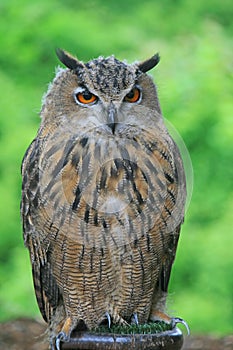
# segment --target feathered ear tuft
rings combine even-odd
[[[74,57],[66,51],[63,50],[59,48],[57,48],[56,51],[56,53],[60,61],[68,68],[72,70],[76,70],[81,67],[83,68],[84,65]]]
[[[138,64],[139,70],[144,73],[145,73],[153,68],[159,63],[160,59],[160,57],[158,53],[156,53],[156,54],[147,60],[144,61]]]

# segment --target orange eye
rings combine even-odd
[[[77,92],[75,95],[75,100],[80,103],[83,104],[92,104],[97,101],[97,96],[96,96],[89,91],[87,90],[82,90],[84,91]]]
[[[141,96],[141,91],[138,87],[134,87],[125,97],[124,100],[127,102],[134,103],[138,102]]]

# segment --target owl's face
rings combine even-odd
[[[132,127],[153,127],[156,123],[161,122],[161,114],[155,86],[151,78],[145,72],[152,68],[158,63],[159,59],[157,54],[150,59],[141,63],[127,64],[118,60],[113,56],[106,58],[100,57],[85,64],[79,61],[64,51],[58,50],[58,55],[60,59],[69,69],[65,69],[59,70],[51,87],[46,95],[42,112],[43,121],[53,122],[67,129],[73,130],[81,126],[86,129],[91,128],[100,128],[104,133],[115,135],[123,129],[130,125],[132,132]]]

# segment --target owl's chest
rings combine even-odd
[[[100,139],[83,137],[73,141],[67,141],[64,145],[48,146],[41,163],[42,172],[41,177],[42,188],[41,201],[51,212],[52,221],[61,227],[69,224],[69,230],[78,232],[88,239],[96,241],[106,239],[111,236],[111,240],[119,245],[131,236],[141,237],[153,227],[160,214],[166,195],[166,186],[163,167],[159,160],[158,152],[152,151],[152,145],[146,146],[134,140],[112,139]]]

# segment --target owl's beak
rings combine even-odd
[[[115,130],[117,122],[117,112],[116,108],[112,102],[111,102],[108,108],[107,120],[107,124],[108,126],[111,130],[114,135],[115,131]]]

